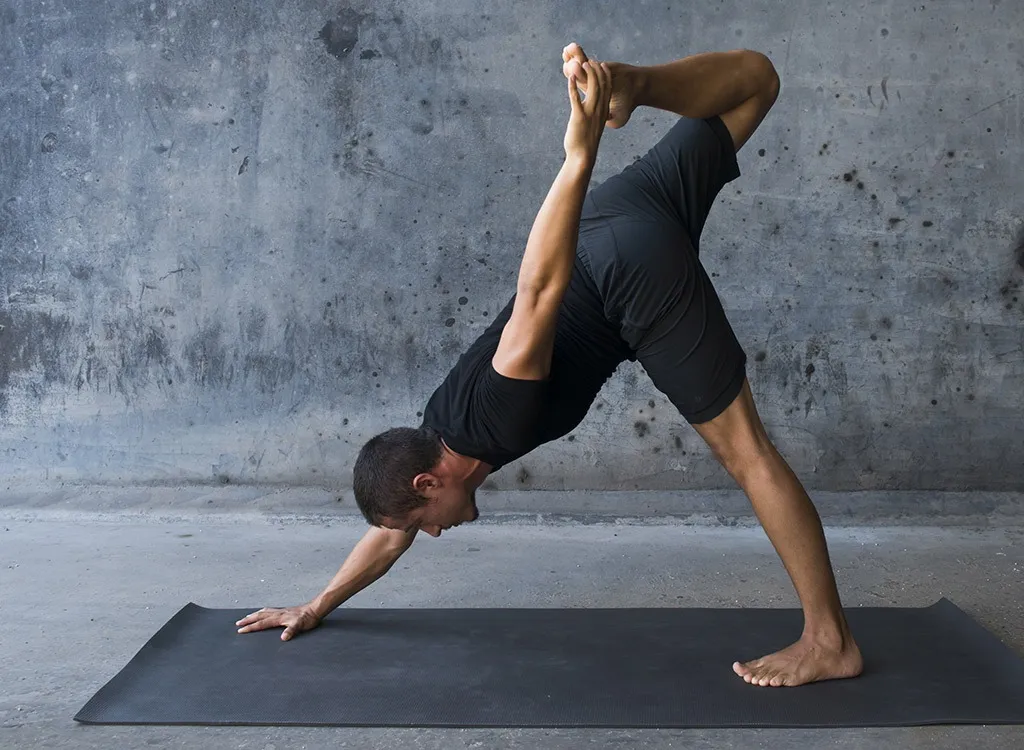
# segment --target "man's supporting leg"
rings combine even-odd
[[[734,670],[748,682],[762,686],[798,685],[819,680],[857,676],[862,670],[862,658],[844,616],[819,516],[801,483],[767,436],[756,410],[748,383],[745,379],[740,394],[727,409],[713,420],[693,426],[749,497],[756,514],[791,578],[803,608],[804,628],[801,639],[786,649],[753,661],[733,664]]]

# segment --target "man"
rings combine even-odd
[[[283,640],[315,626],[332,610],[385,573],[423,530],[433,536],[478,516],[474,493],[488,475],[540,445],[569,433],[582,420],[602,385],[623,360],[637,360],[742,487],[792,579],[803,608],[805,629],[797,642],[776,653],[732,667],[746,682],[760,686],[792,686],[820,680],[857,676],[862,668],[861,656],[844,617],[819,517],[798,479],[770,441],[757,414],[745,374],[746,359],[698,256],[699,238],[712,202],[724,184],[740,176],[735,156],[774,104],[781,84],[770,60],[749,50],[700,54],[651,68],[591,61],[577,44],[563,49],[563,72],[568,79],[571,114],[564,142],[566,159],[535,220],[522,261],[515,295],[489,328],[472,344],[430,399],[420,428],[395,428],[368,441],[354,467],[354,489],[359,507],[372,526],[322,593],[305,606],[257,611],[238,622],[240,633],[284,626]],[[682,117],[648,154],[588,193],[587,189],[603,127],[621,128],[640,104],[671,111]]]

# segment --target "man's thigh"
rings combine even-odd
[[[636,347],[637,357],[657,388],[665,394],[689,423],[696,425],[713,420],[729,407],[740,392],[746,377],[746,355],[725,314],[718,296],[702,265],[697,262],[692,293],[669,309],[653,327],[639,338]]]

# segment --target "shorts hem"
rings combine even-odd
[[[740,393],[746,376],[745,362],[742,362],[727,385],[717,397],[708,405],[699,411],[689,414],[683,414],[684,418],[692,425],[709,422],[726,410]]]
[[[721,175],[723,185],[736,179],[741,175],[735,146],[730,131],[718,115],[704,119],[719,141],[725,162],[722,166]]]

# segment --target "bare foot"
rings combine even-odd
[[[612,93],[610,103],[610,113],[606,125],[611,128],[620,128],[628,122],[636,105],[633,88],[634,78],[630,73],[630,66],[615,62],[607,62],[612,75]],[[567,78],[575,74],[580,90],[586,93],[586,75],[581,64],[590,60],[579,45],[574,42],[565,47],[562,52],[563,66],[563,74]]]
[[[856,677],[863,670],[863,661],[859,650],[852,637],[847,636],[842,646],[837,648],[824,642],[805,637],[779,652],[745,663],[734,662],[733,670],[749,684],[761,686],[795,686],[818,681]]]

